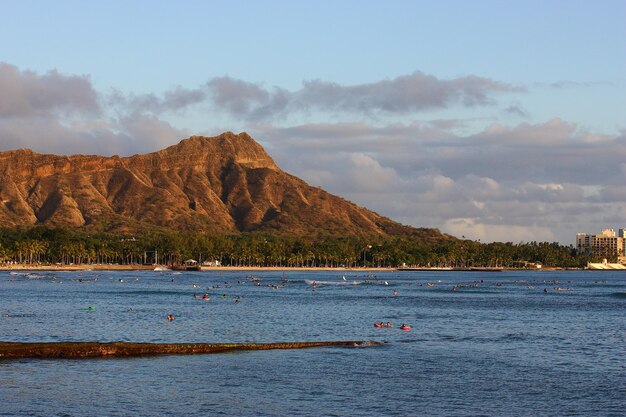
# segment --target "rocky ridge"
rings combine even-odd
[[[51,155],[39,154],[27,149],[0,152],[0,224],[5,227],[28,227],[38,225],[91,228],[95,230],[126,231],[148,228],[160,228],[215,233],[230,233],[264,231],[286,235],[387,235],[419,233],[433,238],[444,237],[435,229],[417,229],[402,225],[318,188],[310,186],[300,179],[281,170],[263,148],[246,133],[236,134],[227,132],[216,137],[193,136],[163,150],[128,157],[87,155]]]

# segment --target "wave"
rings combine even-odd
[[[626,299],[626,292],[616,292],[609,294],[610,297],[620,299]]]
[[[365,285],[388,286],[389,284],[387,281],[381,280],[374,281],[370,280],[363,280],[359,281],[355,280],[337,281],[330,281],[312,280],[306,279],[302,281],[307,285],[311,285],[315,284],[319,286],[321,285],[340,286],[348,286]],[[288,281],[291,282],[299,282],[297,281]]]
[[[20,277],[30,279],[41,279],[53,277],[55,276],[52,274],[43,273],[31,272],[10,272],[9,276],[10,275],[16,277]]]
[[[500,337],[500,341],[506,342],[513,341],[523,341],[528,339],[532,339],[532,336],[527,333],[509,333]]]
[[[305,279],[304,282],[309,285],[328,286],[349,286],[360,285],[366,282],[362,281],[329,281],[311,280]]]
[[[32,313],[8,313],[3,315],[6,318],[32,318],[36,317],[36,314]]]
[[[449,342],[465,342],[488,343],[508,343],[514,341],[521,341],[530,340],[536,337],[526,333],[509,333],[502,335],[494,335],[490,336],[478,335],[463,335],[459,336],[455,335],[439,335],[437,339]]]
[[[110,291],[106,290],[102,291],[99,291],[95,294],[112,294],[124,296],[149,296],[154,295],[158,296],[169,295],[180,295],[192,297],[192,293],[187,290],[182,290],[178,291],[174,290],[161,291],[155,290],[143,290],[139,289],[137,290],[120,290]],[[200,289],[196,289],[198,293],[202,293],[207,292]]]

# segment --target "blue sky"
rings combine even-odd
[[[287,171],[403,223],[439,228],[450,233],[488,241],[556,240],[571,244],[577,231],[593,232],[601,228],[626,226],[626,137],[626,1],[407,1],[377,2],[209,1],[55,2],[1,0],[0,23],[0,151],[26,146],[38,152],[124,154],[154,151],[192,134],[216,134],[226,130],[250,132]]]

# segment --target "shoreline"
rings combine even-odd
[[[0,265],[0,271],[144,271],[166,272],[171,271],[186,271],[183,269],[167,269],[160,271],[154,269],[158,267],[166,267],[162,265],[143,265],[133,264],[129,265],[111,264],[91,264],[69,265],[37,265],[13,264],[11,265]],[[265,267],[243,266],[219,266],[217,267],[204,267],[199,271],[188,271],[192,272],[219,271],[333,271],[356,272],[381,271],[394,271],[398,268],[374,267],[358,268],[334,267]]]
[[[355,267],[351,268],[343,267],[272,267],[250,266],[207,266],[198,271],[188,271],[192,272],[219,271],[320,271],[353,272],[386,272],[390,271],[405,272],[413,271],[424,272],[491,272],[516,271],[578,271],[591,270],[593,269],[579,268],[545,267],[540,269],[506,268],[473,267],[463,268],[421,267],[403,267],[396,268],[390,267]],[[9,265],[0,265],[0,271],[155,271],[156,267],[168,268],[159,272],[176,271],[184,271],[184,269],[171,269],[163,265],[115,264],[88,264],[66,265],[44,265],[11,264]]]

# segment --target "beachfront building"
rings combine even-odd
[[[624,229],[619,229],[619,235],[617,235],[613,229],[603,229],[600,234],[592,235],[584,233],[577,233],[576,238],[576,246],[579,254],[610,259],[614,258],[621,262],[625,262],[624,250],[625,244]]]

